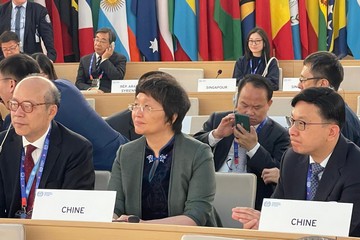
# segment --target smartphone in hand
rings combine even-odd
[[[245,128],[246,131],[250,132],[250,120],[248,115],[243,114],[235,113],[235,120],[236,124],[240,124],[243,128]]]

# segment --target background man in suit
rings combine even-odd
[[[249,115],[251,128],[249,133],[239,124],[235,125],[235,117],[232,111],[227,112],[213,113],[203,126],[203,130],[195,134],[194,137],[199,140],[210,145],[214,151],[215,171],[229,172],[234,169],[234,157],[237,151],[239,152],[239,159],[241,158],[240,153],[242,147],[244,155],[246,167],[243,172],[249,172],[257,175],[257,190],[255,208],[260,209],[264,197],[270,197],[273,191],[273,184],[269,184],[265,183],[262,177],[263,170],[269,168],[279,168],[281,158],[284,151],[288,148],[289,142],[289,136],[285,128],[284,128],[266,115],[272,103],[272,97],[273,91],[264,77],[255,74],[246,75],[239,83],[236,110],[239,113]]]
[[[338,58],[332,53],[321,51],[309,55],[303,62],[303,67],[299,81],[298,87],[302,90],[311,87],[329,87],[337,91],[338,91],[340,85],[343,80],[344,73],[343,68]],[[347,138],[352,141],[360,147],[360,122],[357,116],[345,102],[345,108],[346,120],[344,125],[341,130],[342,134]]]
[[[360,168],[360,148],[343,136],[340,130],[345,121],[345,110],[344,101],[341,96],[329,88],[324,88],[318,87],[306,89],[293,98],[291,105],[294,107],[289,123],[290,127],[289,132],[292,147],[285,152],[281,162],[280,175],[279,181],[272,197],[280,199],[308,200],[323,201],[332,201],[353,203],[353,210],[349,235],[360,237],[360,175],[357,173]],[[256,210],[248,208],[234,208],[232,218],[243,223],[245,228],[257,229],[259,224],[260,212]],[[314,165],[320,165],[322,170],[314,175],[319,181],[317,189],[314,195],[311,191],[312,183],[306,179],[311,178]]]
[[[0,41],[1,49],[3,53],[3,58],[5,58],[20,53],[20,45],[19,47],[20,42],[18,37],[16,34],[16,33],[9,31],[4,31],[0,36]],[[1,60],[2,60],[1,56],[0,59]]]
[[[48,13],[45,7],[37,3],[31,2],[24,0],[13,0],[4,4],[0,10],[0,34],[9,30],[17,33],[20,40],[20,51],[29,54],[38,52],[42,52],[41,39],[43,40],[47,52],[47,56],[54,62],[56,58],[56,51],[54,47],[54,43],[53,30]],[[19,26],[16,26],[16,17],[19,16]]]
[[[112,30],[108,28],[100,28],[96,33],[94,41],[94,48],[95,52],[91,54],[85,56],[80,59],[80,61],[76,83],[76,86],[81,90],[97,90],[101,92],[111,92],[111,80],[120,80],[124,78],[126,66],[126,57],[121,54],[114,52],[114,47],[111,43],[115,43],[116,37]]]
[[[53,120],[58,110],[60,99],[60,93],[52,82],[45,78],[37,76],[31,76],[21,81],[16,87],[12,98],[8,104],[10,109],[13,128],[1,134],[0,139],[2,147],[0,157],[0,217],[15,217],[17,211],[21,210],[20,214],[25,214],[32,210],[35,189],[39,188],[58,189],[93,189],[95,178],[92,160],[92,144],[83,137],[71,131]],[[29,153],[31,148],[33,152]]]

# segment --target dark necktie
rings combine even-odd
[[[312,171],[311,179],[310,180],[311,184],[310,189],[310,194],[309,199],[312,201],[315,196],[319,183],[319,173],[320,173],[325,169],[320,164],[316,163],[312,163],[311,165]]]
[[[99,56],[96,63],[96,70],[99,74],[100,72],[100,65],[102,58],[103,57]]]
[[[25,157],[24,165],[26,182],[27,183],[32,170],[34,166],[34,161],[31,154],[37,148],[34,146],[29,144],[27,147]],[[34,179],[29,195],[27,201],[27,211],[29,211],[32,209],[34,200],[35,185],[36,179]]]
[[[17,6],[15,7],[17,10],[15,17],[15,32],[19,38],[20,40],[20,24],[21,10],[22,6]]]

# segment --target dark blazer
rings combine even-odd
[[[346,103],[345,105],[345,118],[346,120],[344,125],[341,130],[341,131],[344,136],[345,137],[356,144],[356,145],[360,147],[360,122],[358,117],[357,116]]]
[[[314,200],[317,201],[335,201],[340,202],[353,203],[353,210],[350,229],[350,236],[360,237],[360,176],[359,172],[360,166],[360,149],[354,144],[341,135],[327,164],[319,184]],[[280,174],[280,178],[272,197],[279,199],[306,200],[306,189],[307,175],[309,164],[309,156],[295,153],[292,148],[285,152],[281,162]]]
[[[248,156],[247,167],[247,172],[254,173],[257,177],[257,189],[255,207],[257,209],[261,209],[263,198],[270,197],[273,192],[274,187],[273,184],[266,185],[261,177],[261,174],[264,168],[280,167],[280,160],[284,152],[288,147],[290,143],[289,136],[287,130],[270,118],[269,117],[258,136],[260,147],[251,159]],[[224,138],[212,148],[214,156],[215,170],[218,171],[225,162],[234,139],[234,135],[229,136]],[[194,135],[195,138],[203,142],[208,144],[208,136],[211,131],[217,128],[221,121],[221,119],[232,112],[217,112],[212,114],[208,120],[203,124],[203,130]]]
[[[39,188],[52,189],[73,189],[92,190],[94,187],[95,175],[92,160],[92,147],[90,142],[81,136],[69,130],[60,124],[53,121],[50,136],[49,148],[42,177],[40,183]],[[21,198],[19,173],[22,148],[22,137],[16,134],[14,129],[11,129],[3,145],[0,155],[0,217],[8,217],[12,218],[21,206]],[[0,133],[0,141],[2,142],[5,132]]]
[[[132,120],[131,111],[127,109],[126,110],[116,113],[106,118],[105,121],[115,130],[124,136],[131,141],[139,138],[143,135],[140,135],[135,132],[134,125]]]
[[[105,92],[111,92],[111,80],[120,80],[124,78],[126,67],[126,57],[121,54],[114,52],[110,58],[100,63],[100,68],[104,73],[100,81],[100,85],[99,89]],[[92,70],[92,76],[98,79],[99,75],[96,71],[96,54],[92,53],[81,58],[78,70],[76,85],[80,90],[86,90],[91,87],[91,83],[89,71],[90,63],[93,57]]]
[[[41,41],[37,40],[41,38],[43,41],[47,51],[47,56],[54,62],[56,58],[56,51],[54,47],[54,41],[53,30],[48,13],[46,8],[39,4],[33,2],[27,1],[26,13],[25,26],[23,48],[23,52],[27,54],[32,54],[38,52],[42,52]],[[10,0],[8,3],[3,4],[3,6],[0,10],[0,34],[7,30],[10,31],[11,25],[11,19],[12,5]]]

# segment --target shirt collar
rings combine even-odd
[[[330,157],[331,157],[332,153],[332,151],[320,164],[321,166],[325,168],[328,162]],[[315,163],[314,159],[310,156],[309,157],[309,162],[310,164]]]
[[[25,8],[26,10],[27,2],[24,3],[20,5],[17,6],[21,6]],[[12,1],[12,9],[14,10],[15,9],[17,5],[15,5]]]
[[[39,149],[42,149],[46,138],[46,136],[48,133],[50,129],[51,124],[50,124],[47,130],[40,138],[33,142],[32,143],[27,140],[23,135],[22,137],[23,147],[25,148],[26,146],[30,144],[34,146]]]

